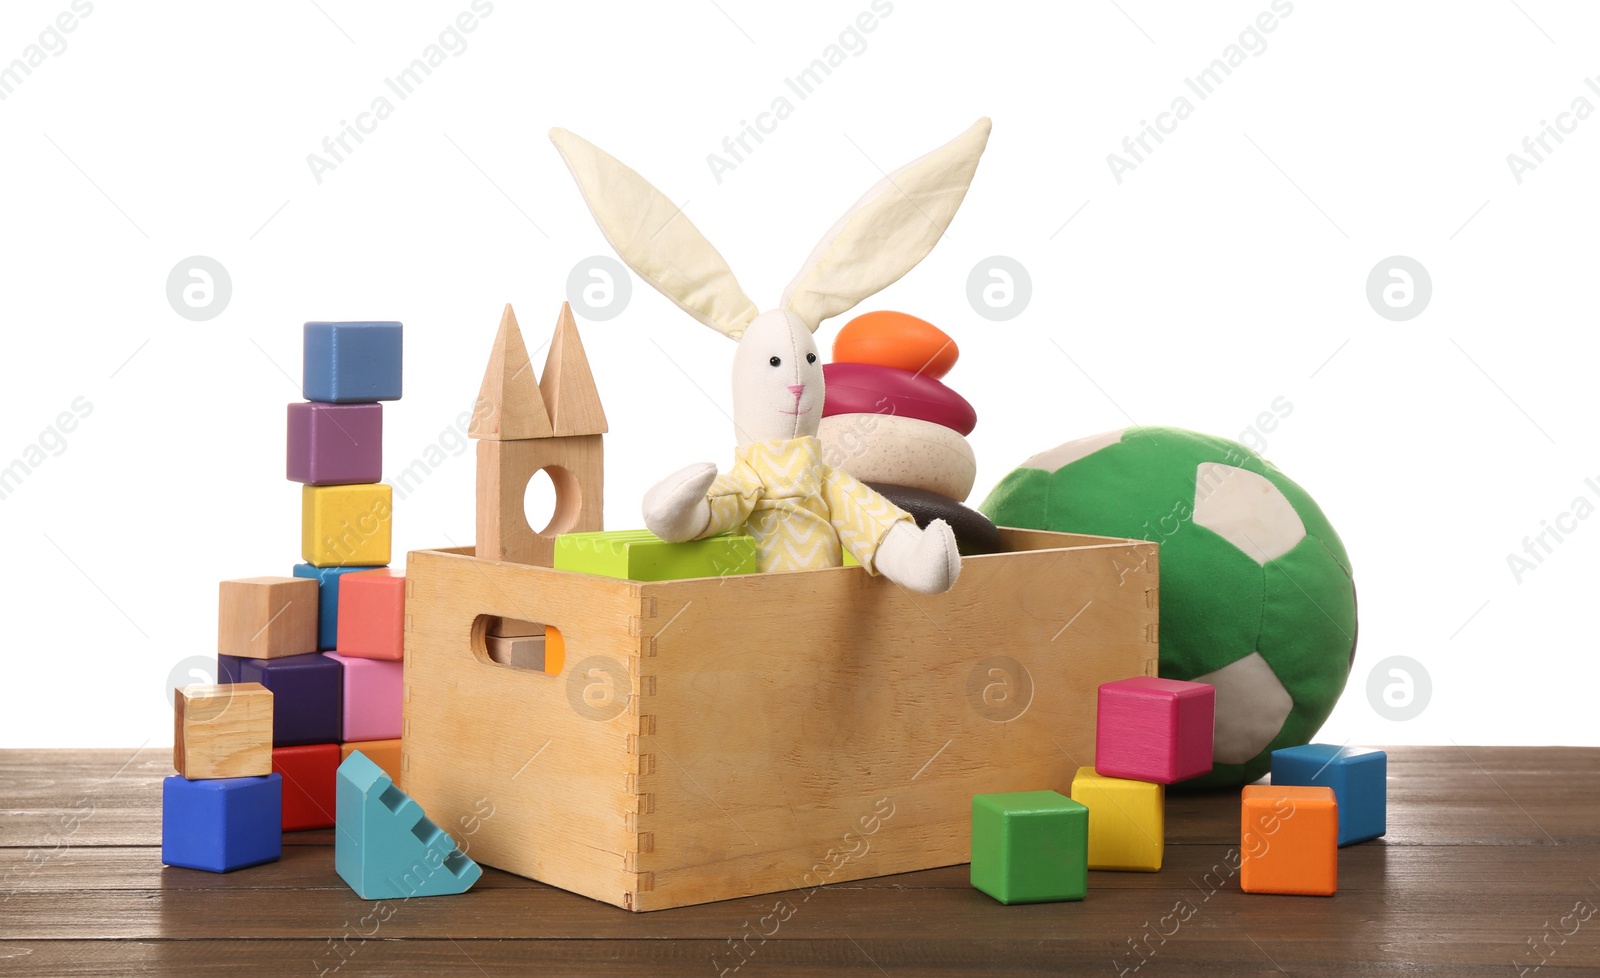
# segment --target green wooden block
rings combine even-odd
[[[570,533],[558,535],[554,555],[554,568],[636,581],[661,581],[756,573],[758,568],[754,540],[746,535],[724,535],[682,543],[667,543],[645,529]]]
[[[1004,904],[1084,900],[1087,887],[1088,808],[1056,792],[1039,791],[975,795],[972,805],[971,884]]]

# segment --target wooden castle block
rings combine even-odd
[[[209,685],[194,685],[178,688],[175,700],[173,765],[178,774],[190,780],[219,779],[266,776],[272,773],[273,693],[257,682]]]
[[[499,637],[514,637],[537,636],[543,636],[545,625],[516,618],[491,617],[488,622],[488,635]]]
[[[545,671],[546,635],[500,636],[489,635],[485,638],[487,653],[493,661],[516,668]]]
[[[596,531],[603,528],[603,433],[607,427],[597,391],[569,309],[564,304],[551,345],[544,381],[536,381],[514,313],[506,306],[468,433],[479,440],[477,476],[476,553],[488,559],[551,566],[556,536],[570,531]],[[523,505],[528,484],[541,469],[550,479],[556,494],[555,512],[543,528],[531,526]]]
[[[544,371],[539,380],[539,387],[554,434],[558,436],[601,434],[608,430],[607,422],[592,373],[573,318],[569,303],[563,302],[549,349]]]
[[[219,584],[218,653],[253,658],[275,658],[315,652],[317,647],[319,589],[316,581],[297,577],[275,577],[270,576],[223,581]]]
[[[469,427],[469,437],[492,440],[510,440],[551,437],[554,433],[529,356],[511,305],[506,304]]]
[[[476,535],[478,555],[488,559],[551,566],[557,537],[564,532],[602,530],[603,492],[603,447],[601,434],[558,438],[507,441],[481,440],[478,445]],[[556,490],[556,507],[548,524],[542,528],[531,527],[524,508],[525,488],[538,471],[545,470]]]

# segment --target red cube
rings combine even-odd
[[[294,831],[334,827],[336,806],[337,771],[342,757],[339,743],[274,748],[272,755],[272,770],[282,777],[282,831]]]
[[[336,652],[345,657],[397,660],[403,659],[405,581],[403,571],[383,568],[344,575],[340,580],[336,642]]]
[[[1208,684],[1147,677],[1136,677],[1100,685],[1098,692],[1095,771],[1102,776],[1165,784],[1170,784],[1210,772],[1213,765],[1213,735],[1216,689]]]

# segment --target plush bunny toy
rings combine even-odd
[[[960,561],[952,529],[940,519],[919,530],[911,516],[840,469],[824,464],[817,434],[824,402],[824,375],[812,334],[823,320],[846,311],[899,279],[925,256],[944,233],[966,193],[989,135],[990,121],[984,117],[950,143],[888,175],[846,212],[823,237],[773,310],[758,314],[720,254],[665,195],[612,156],[564,129],[550,132],[608,242],[634,271],[697,320],[738,341],[733,368],[734,421],[738,445],[735,467],[720,476],[712,463],[694,464],[666,478],[646,493],[642,510],[648,529],[669,542],[698,539],[743,526],[754,538],[762,571],[788,571],[840,565],[846,547],[864,568],[919,593],[948,591],[959,573]]]

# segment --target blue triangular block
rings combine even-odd
[[[457,894],[467,891],[481,876],[481,868],[456,847],[451,837],[428,819],[419,804],[399,789],[381,768],[359,751],[353,751],[339,767],[336,806],[335,868],[341,877],[363,899],[374,900]]]

